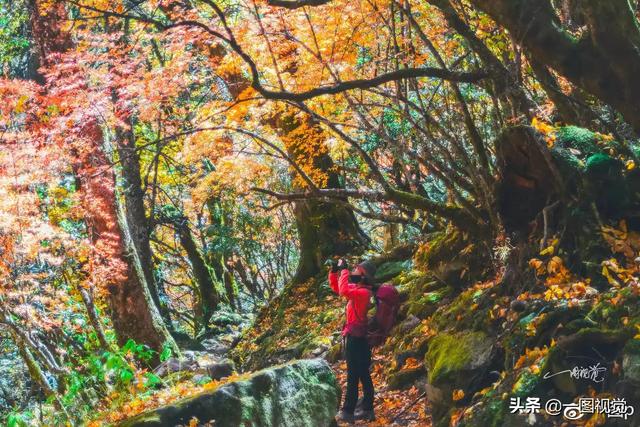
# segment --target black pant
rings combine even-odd
[[[374,392],[373,384],[370,373],[371,357],[371,350],[367,341],[366,337],[354,337],[347,335],[345,350],[347,366],[347,388],[343,408],[344,412],[353,413],[358,399],[358,383],[362,382],[363,393],[362,410],[373,410]]]

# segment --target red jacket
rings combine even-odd
[[[367,332],[367,314],[372,294],[371,288],[354,284],[348,282],[349,276],[349,272],[346,268],[339,272],[329,272],[329,283],[334,292],[348,299],[346,311],[346,322],[341,335],[365,336]]]

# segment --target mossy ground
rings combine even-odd
[[[238,344],[231,352],[231,357],[244,370],[253,370],[262,368],[276,362],[309,356],[310,352],[321,347],[330,348],[339,341],[339,334],[344,318],[344,308],[342,303],[329,287],[325,274],[300,284],[287,286],[281,293],[259,312],[251,327],[245,330]]]

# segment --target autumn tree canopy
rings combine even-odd
[[[152,368],[220,333],[229,318],[249,320],[287,293],[309,288],[332,257],[401,256],[422,260],[434,282],[451,284],[455,294],[480,282],[501,284],[493,299],[523,300],[534,294],[532,283],[546,283],[541,300],[570,299],[589,287],[637,284],[637,242],[630,237],[640,226],[639,132],[640,128],[640,31],[636,1],[511,0],[286,0],[194,1],[0,0],[0,196],[0,341],[28,370],[37,398],[51,406],[38,414],[51,421],[77,423],[95,416],[90,408],[106,408],[126,394],[150,393],[163,382]],[[25,412],[5,399],[1,421]],[[201,392],[201,385],[172,389],[173,395]]]

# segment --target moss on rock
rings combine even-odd
[[[541,378],[539,374],[534,374],[530,369],[524,369],[521,373],[513,387],[513,396],[519,397],[523,397],[532,396],[534,391],[539,384]]]
[[[632,383],[636,386],[640,385],[640,339],[632,339],[626,344],[623,350],[622,365],[624,378]]]
[[[482,290],[470,288],[460,293],[447,304],[439,307],[432,317],[432,324],[440,330],[444,330],[454,324],[459,329],[488,330],[489,318],[486,308],[493,305],[492,299],[488,297],[487,290]]]
[[[587,129],[574,126],[565,126],[560,128],[556,132],[556,138],[557,136],[556,144],[565,148],[571,148],[575,150],[578,150],[586,155],[590,155],[599,151],[596,134]]]
[[[482,250],[477,238],[472,241],[467,234],[450,225],[446,230],[432,234],[430,239],[419,247],[414,256],[414,264],[418,270],[429,273],[440,282],[459,288],[463,287],[477,280],[482,280],[490,270],[491,263],[487,252]]]
[[[482,402],[474,407],[473,411],[459,422],[458,427],[502,427],[506,425],[513,427],[513,425],[504,422],[505,414],[507,409],[504,401],[496,397],[494,393],[489,393],[484,398]]]
[[[454,334],[441,334],[431,339],[425,361],[429,373],[428,378],[431,384],[441,384],[452,380],[457,387],[462,373],[479,368],[489,362],[492,344],[485,333],[479,332],[462,332]]]
[[[456,248],[460,246],[461,234],[458,229],[452,227],[447,230],[435,233],[432,236],[427,242],[419,247],[414,256],[414,262],[417,268],[426,271],[433,269],[438,264],[452,259],[457,253]]]
[[[412,260],[403,260],[401,261],[397,261],[387,262],[382,264],[377,268],[376,275],[376,281],[379,283],[387,282],[395,278],[402,273],[408,271],[412,269]]]
[[[305,427],[328,426],[333,425],[339,396],[336,378],[328,364],[321,359],[311,359],[298,361],[260,371],[242,380],[227,383],[214,390],[144,413],[121,423],[120,427],[134,427],[187,425],[194,416],[200,424],[213,421],[217,425],[228,427],[243,426]]]

